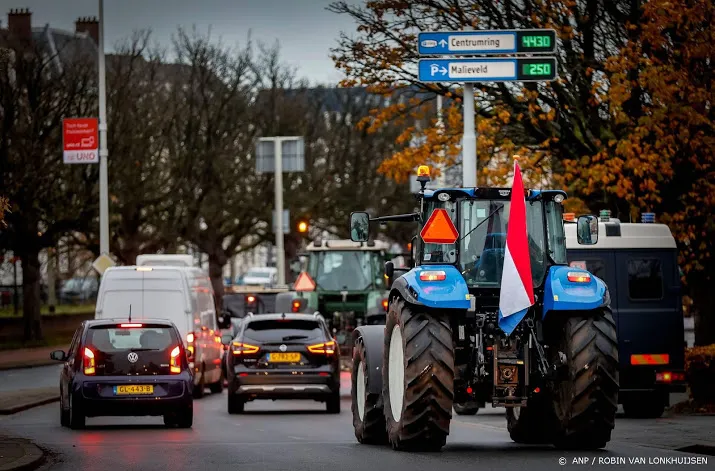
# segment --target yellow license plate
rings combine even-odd
[[[301,358],[300,353],[269,353],[269,362],[299,362]]]
[[[154,389],[153,385],[120,385],[115,387],[115,395],[150,395],[154,393]]]

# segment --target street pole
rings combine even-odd
[[[107,135],[106,108],[106,78],[104,44],[104,33],[103,0],[99,0],[99,24],[98,47],[99,57],[98,61],[99,69],[99,82],[98,86],[99,102],[99,128],[100,140],[99,163],[99,182],[100,250],[100,254],[109,254],[109,219],[108,196],[108,158]]]
[[[444,157],[444,153],[442,149],[439,152],[440,159],[440,163],[438,167],[440,171],[438,176],[436,180],[436,184],[437,188],[441,188],[446,186],[446,177],[445,173],[448,168],[442,160]],[[437,124],[440,135],[443,133],[443,122],[442,115],[443,99],[442,95],[438,94],[436,102],[437,110]]]
[[[462,154],[463,178],[463,188],[477,187],[477,138],[475,124],[474,87],[472,83],[465,83],[463,90],[463,131]],[[469,27],[463,29],[468,30],[474,29]]]
[[[274,139],[275,153],[275,163],[274,167],[275,173],[274,181],[275,185],[275,213],[276,226],[275,231],[276,262],[276,266],[278,273],[278,286],[285,286],[285,258],[284,245],[283,222],[283,189],[282,166],[282,139],[277,137]]]

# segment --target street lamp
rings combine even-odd
[[[99,0],[99,10],[98,59],[99,77],[98,81],[99,109],[99,129],[100,139],[99,162],[99,185],[100,255],[104,254],[109,255],[109,225],[108,202],[108,157],[107,134],[106,109],[106,75],[104,45],[104,29],[103,0]]]

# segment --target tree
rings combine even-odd
[[[504,183],[509,166],[503,164],[514,152],[521,155],[526,180],[563,185],[573,195],[565,202],[571,211],[610,209],[618,217],[628,220],[642,211],[653,210],[670,226],[680,243],[680,260],[699,312],[709,315],[714,312],[713,295],[707,288],[712,269],[712,106],[712,42],[709,37],[713,16],[713,1],[615,1],[521,0],[456,2],[445,0],[417,0],[409,2],[375,0],[363,8],[340,1],[332,4],[330,10],[353,17],[358,23],[357,37],[342,35],[333,55],[336,65],[348,75],[343,85],[363,85],[379,93],[390,94],[397,90],[429,91],[447,97],[446,130],[436,129],[434,120],[422,129],[408,130],[401,140],[423,136],[423,145],[397,153],[382,164],[381,171],[399,180],[405,172],[424,160],[453,162],[460,149],[461,129],[461,91],[453,86],[420,84],[416,78],[417,32],[475,27],[485,29],[553,28],[557,31],[559,79],[549,84],[478,84],[476,92],[479,183]],[[410,115],[423,116],[425,101],[416,95],[409,101],[378,110],[364,124],[372,131]],[[715,342],[715,327],[700,320],[700,341]]]
[[[251,246],[241,245],[250,236],[258,236],[259,242],[265,233],[265,222],[270,216],[267,205],[267,177],[255,174],[255,165],[252,157],[253,143],[257,130],[253,120],[254,88],[256,81],[250,47],[233,50],[211,42],[210,37],[180,30],[174,42],[174,52],[177,58],[177,73],[182,79],[172,89],[168,103],[173,120],[167,131],[170,144],[169,152],[172,157],[172,179],[178,186],[174,196],[175,212],[182,238],[196,245],[200,251],[208,255],[209,271],[219,308],[223,293],[223,267],[234,254]]]
[[[5,213],[9,210],[9,206],[7,198],[3,197],[0,197],[0,225],[5,228]]]
[[[161,51],[149,48],[150,32],[138,31],[127,41],[117,46],[116,53],[107,57],[107,95],[108,121],[111,125],[108,140],[110,158],[108,170],[111,176],[110,198],[111,204],[111,251],[124,264],[133,265],[138,254],[158,251],[176,241],[178,234],[173,223],[169,222],[167,213],[175,203],[172,197],[179,183],[171,179],[168,131],[174,117],[166,110],[167,88],[182,83],[174,77],[175,65],[166,63]]]
[[[10,202],[10,213],[5,215],[7,226],[0,234],[0,246],[9,248],[21,259],[23,275],[23,308],[26,340],[42,339],[40,311],[40,250],[55,245],[59,237],[72,231],[81,231],[94,217],[96,171],[92,165],[63,165],[61,157],[62,142],[61,131],[64,117],[92,115],[96,104],[94,62],[87,57],[77,39],[68,43],[60,51],[49,51],[44,43],[11,38],[0,58],[0,187]]]

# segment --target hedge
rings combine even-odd
[[[695,404],[710,405],[715,404],[715,344],[712,345],[697,347],[686,350],[685,364],[686,370],[686,376],[690,389],[690,397]]]

